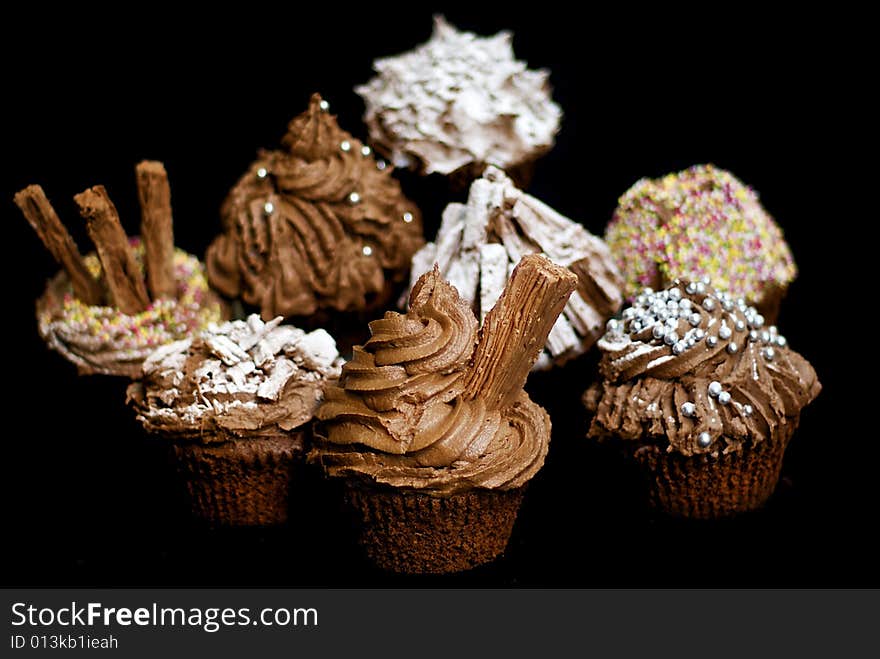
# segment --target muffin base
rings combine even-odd
[[[296,462],[304,453],[305,431],[301,430],[286,435],[264,438],[250,438],[215,444],[188,443],[178,442],[171,447],[171,459],[193,517],[211,527],[245,527],[282,525],[287,522],[291,487]]]
[[[373,563],[385,570],[407,574],[437,574],[463,571],[494,560],[506,549],[524,495],[525,487],[507,491],[474,490],[445,497],[433,497],[411,490],[373,489],[354,482],[346,482],[344,497],[356,516],[358,540]]]
[[[630,456],[639,466],[647,484],[649,501],[653,508],[670,516],[693,519],[715,519],[728,517],[761,508],[773,493],[778,481],[784,454],[791,432],[787,436],[747,446],[741,451],[715,457],[704,455],[687,457],[678,453],[667,453],[664,447],[653,444],[642,444],[630,451]]]

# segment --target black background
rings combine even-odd
[[[844,305],[835,282],[858,280],[853,231],[872,217],[870,190],[860,195],[853,155],[866,147],[849,73],[863,59],[847,22],[800,14],[797,25],[732,6],[717,16],[650,14],[624,8],[615,17],[584,10],[580,18],[548,5],[521,11],[495,5],[445,11],[451,23],[485,34],[511,28],[517,56],[533,68],[547,67],[565,117],[556,147],[540,161],[530,192],[600,235],[620,195],[641,176],[656,176],[707,161],[730,170],[761,193],[762,202],[783,228],[801,271],[782,308],[780,327],[792,346],[812,361],[825,387],[818,400],[807,408],[788,452],[779,489],[764,511],[716,524],[671,522],[643,511],[615,457],[587,441],[579,396],[592,377],[590,357],[529,382],[528,389],[550,411],[554,424],[550,456],[530,488],[507,553],[493,564],[462,575],[413,579],[380,573],[362,559],[320,483],[310,483],[293,506],[301,518],[289,531],[209,532],[190,526],[172,493],[159,447],[146,439],[124,404],[124,383],[110,378],[77,376],[74,367],[46,348],[37,335],[32,305],[56,267],[12,203],[13,193],[29,183],[40,183],[85,252],[89,244],[71,196],[93,184],[106,185],[130,234],[139,224],[133,165],[144,158],[163,160],[170,175],[177,245],[200,256],[219,228],[218,210],[225,193],[261,148],[277,145],[288,121],[305,108],[310,93],[320,90],[345,129],[363,138],[362,104],[351,88],[369,78],[373,58],[404,51],[429,38],[432,11],[377,5],[282,13],[256,3],[241,15],[208,14],[186,19],[172,8],[102,17],[108,25],[92,14],[13,17],[3,21],[3,170],[0,182],[6,300],[3,465],[3,582],[19,586],[218,586],[479,585],[566,586],[877,585],[879,581],[869,536],[877,517],[871,474],[877,454],[875,429],[856,396],[851,366],[861,358],[853,348],[871,321],[835,322]],[[433,237],[442,208],[450,199],[444,181],[401,175],[405,190],[423,209],[428,237]]]

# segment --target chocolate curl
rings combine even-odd
[[[111,303],[124,313],[135,314],[145,310],[150,303],[142,276],[129,245],[127,237],[120,223],[118,214],[104,187],[99,185],[73,196],[80,209],[80,213],[87,221],[87,228],[90,236],[95,245],[104,272]]]
[[[489,409],[503,409],[515,401],[522,389],[531,368],[538,357],[556,320],[578,283],[577,276],[566,268],[555,264],[545,257],[533,254],[523,257],[514,270],[500,298],[485,318],[473,362],[466,376],[464,397],[473,399],[479,397],[485,400]]]
[[[147,283],[152,299],[176,297],[176,284],[173,265],[174,245],[170,189],[167,174],[162,163],[154,161],[143,161],[136,165],[136,174],[139,200],[141,209],[141,238],[144,246]]]
[[[100,305],[103,300],[103,290],[99,281],[92,276],[84,262],[75,242],[61,222],[40,185],[31,185],[15,194],[14,201],[47,249],[68,274],[75,296],[87,305]]]

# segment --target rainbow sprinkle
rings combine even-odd
[[[676,278],[697,279],[708,276],[719,290],[724,290],[736,297],[744,297],[753,304],[772,283],[785,288],[795,277],[797,269],[781,230],[761,206],[756,193],[728,172],[709,164],[694,166],[677,174],[670,174],[658,180],[641,179],[620,198],[614,215],[606,230],[605,238],[625,279],[625,293],[630,300],[643,287],[664,288]]]
[[[41,311],[38,320],[42,327],[62,326],[66,335],[77,335],[83,338],[90,337],[115,350],[141,353],[146,348],[152,348],[184,338],[214,322],[221,321],[220,306],[209,297],[209,288],[203,265],[196,258],[179,249],[174,250],[174,271],[178,287],[176,300],[162,299],[152,302],[146,310],[134,315],[124,314],[114,307],[86,305],[75,297],[71,287],[67,281],[60,305],[49,305]],[[101,264],[93,252],[83,258],[91,273],[97,278],[101,276]],[[131,242],[137,263],[143,269],[143,247],[136,237]]]

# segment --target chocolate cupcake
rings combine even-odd
[[[539,200],[520,191],[501,170],[490,166],[471,186],[467,204],[451,203],[444,211],[441,225],[435,242],[426,244],[413,258],[411,280],[413,287],[418,278],[436,263],[443,277],[456,287],[462,298],[467,301],[478,318],[483,319],[499,298],[511,272],[524,254],[541,253],[557,264],[567,267],[578,276],[578,285],[550,333],[543,349],[533,369],[547,369],[580,355],[590,348],[604,331],[605,322],[619,310],[622,303],[622,279],[606,245],[577,223],[561,215]]]
[[[160,162],[143,161],[136,168],[142,215],[141,237],[129,239],[122,228],[117,211],[102,185],[74,196],[98,253],[82,257],[72,238],[64,227],[40,186],[32,185],[15,194],[15,202],[63,270],[48,282],[44,293],[37,302],[38,331],[48,346],[76,365],[80,374],[100,374],[136,377],[145,358],[160,346],[185,338],[209,324],[220,320],[223,313],[218,299],[210,291],[203,266],[198,259],[174,247],[169,187],[166,172]]]
[[[798,425],[801,410],[819,394],[821,386],[811,365],[790,347],[774,326],[766,327],[762,315],[743,301],[713,290],[704,279],[698,282],[677,281],[667,290],[655,292],[648,288],[639,293],[620,321],[609,321],[607,334],[597,343],[602,353],[600,368],[602,380],[587,391],[583,399],[594,415],[588,436],[617,444],[642,470],[653,506],[673,516],[693,518],[721,518],[761,507],[775,490],[787,444]]]
[[[279,315],[311,326],[326,325],[341,314],[356,315],[384,307],[392,297],[394,284],[405,281],[411,257],[424,243],[419,210],[402,195],[399,184],[390,174],[391,169],[373,159],[371,150],[339,127],[326,102],[315,93],[306,112],[291,121],[281,150],[263,151],[230,192],[222,207],[224,231],[208,248],[206,259],[211,286],[228,298],[238,298],[258,309],[265,321]]]
[[[310,436],[310,423],[328,382],[338,378],[342,362],[332,337],[321,329],[308,333],[288,325],[282,325],[279,317],[265,324],[255,313],[245,321],[238,320],[211,327],[195,337],[161,347],[144,362],[142,380],[129,386],[128,399],[145,429],[152,435],[169,442],[174,465],[185,486],[193,516],[213,526],[264,526],[284,523],[288,517],[289,494],[296,465],[302,463]]]
[[[605,233],[605,238],[625,279],[625,293],[630,300],[642,287],[665,288],[676,278],[698,279],[708,276],[718,288],[757,307],[769,322],[776,322],[780,302],[797,272],[790,250],[779,227],[759,203],[757,194],[730,173],[710,165],[699,165],[655,180],[642,179],[623,195]]]
[[[523,188],[529,183],[534,162],[553,146],[562,115],[560,107],[551,100],[547,70],[528,70],[526,64],[515,59],[511,43],[512,35],[505,31],[488,38],[457,30],[441,17],[435,17],[434,31],[430,40],[407,53],[374,61],[377,77],[354,89],[366,103],[365,119],[372,144],[398,167],[411,168],[423,174],[436,173],[452,177],[455,187],[465,187],[490,164],[505,169]]]
[[[343,479],[348,503],[357,514],[361,542],[370,558],[382,568],[403,573],[441,573],[465,570],[496,558],[506,547],[526,485],[543,465],[550,439],[550,418],[521,388],[555,320],[576,284],[576,276],[539,255],[524,257],[480,331],[469,305],[435,269],[421,277],[413,289],[406,315],[388,311],[383,318],[370,323],[371,338],[344,367],[339,385],[329,387],[316,416],[321,422],[310,457],[332,477]]]

